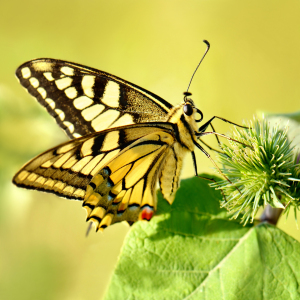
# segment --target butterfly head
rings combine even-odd
[[[172,123],[177,124],[177,126],[181,140],[182,144],[184,144],[185,148],[190,149],[188,150],[193,151],[194,147],[193,139],[196,139],[195,133],[199,132],[198,131],[198,123],[203,119],[203,115],[201,111],[195,106],[195,104],[191,98],[187,98],[192,94],[188,92],[184,92],[184,101],[180,104],[178,106],[174,107],[170,110],[169,115],[166,121]],[[198,118],[197,114],[200,114],[200,118]],[[190,138],[192,134],[193,138]]]
[[[197,122],[201,122],[203,118],[203,115],[201,111],[197,108],[196,107],[192,99],[186,97],[193,95],[189,92],[184,92],[184,100],[183,111],[186,117],[189,117],[194,116],[195,112],[196,113],[200,115],[200,118],[194,120]]]

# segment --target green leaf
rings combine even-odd
[[[300,111],[295,111],[297,112],[287,113],[273,113],[263,112],[265,113],[260,112],[261,116],[262,114],[266,115],[267,118],[277,117],[278,118],[283,118],[281,117],[288,119],[293,120],[299,123],[300,123]]]
[[[117,266],[111,280],[105,299],[257,299],[300,299],[300,244],[295,240],[271,225],[263,223],[256,226],[249,225],[245,228],[237,222],[228,220],[226,212],[219,208],[220,193],[208,187],[207,182],[196,178],[181,181],[181,187],[172,206],[167,203],[159,193],[158,211],[160,215],[155,217],[149,222],[138,222],[134,225],[126,238]]]

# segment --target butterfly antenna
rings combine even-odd
[[[204,54],[196,68],[190,80],[187,90],[187,91],[183,94],[188,93],[188,91],[189,89],[194,76],[200,65],[206,55],[210,48],[210,44],[207,40],[203,40],[203,41],[207,46],[207,48]]]

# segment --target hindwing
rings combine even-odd
[[[145,219],[150,220],[156,208],[156,192],[155,192],[158,176],[164,161],[175,140],[171,132],[160,130],[142,137],[128,146],[102,168],[100,172],[93,177],[87,188],[83,206],[87,211],[87,220],[93,221],[96,225],[97,230],[102,229],[116,222],[120,222],[125,220],[130,224],[140,219]]]
[[[53,193],[59,196],[71,199],[84,200],[83,205],[88,210],[88,219],[97,222],[98,229],[103,228],[111,223],[126,220],[130,223],[136,221],[139,217],[149,219],[156,207],[155,187],[162,162],[169,152],[168,151],[175,140],[174,124],[159,122],[143,124],[130,125],[91,134],[62,144],[43,153],[30,161],[14,176],[13,181],[17,186]]]
[[[77,138],[95,132],[109,128],[143,122],[164,121],[172,105],[158,96],[148,91],[129,82],[105,72],[78,64],[60,60],[43,58],[26,62],[17,69],[16,74],[24,88],[42,104],[55,119],[59,125],[67,134],[71,138]]]

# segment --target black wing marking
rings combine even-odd
[[[44,58],[28,61],[22,65],[17,69],[16,74],[22,86],[44,106],[70,138],[77,138],[95,132],[104,130],[108,128],[144,122],[162,121],[166,121],[166,117],[172,105],[156,95],[148,91],[122,79],[102,71],[66,61]]]
[[[87,211],[87,220],[96,223],[96,229],[101,230],[110,225],[117,222],[126,221],[131,224],[139,219],[143,219],[150,220],[156,209],[156,196],[155,189],[159,173],[166,157],[175,140],[174,135],[168,131],[160,129],[137,140],[128,146],[112,159],[98,174],[94,176],[88,186],[84,201],[83,206]]]
[[[71,199],[84,200],[86,189],[92,178],[98,174],[104,166],[117,156],[120,152],[134,142],[145,136],[158,131],[167,132],[173,136],[174,134],[174,124],[160,122],[155,123],[149,123],[125,126],[118,128],[114,128],[92,134],[64,143],[41,154],[26,164],[13,178],[13,183],[21,187],[53,193],[59,196]]]

